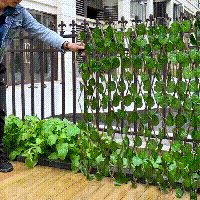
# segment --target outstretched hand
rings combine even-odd
[[[66,43],[66,45],[64,45],[65,50],[67,50],[75,52],[83,52],[85,49],[85,45],[82,43]]]

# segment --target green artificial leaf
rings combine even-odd
[[[87,95],[93,96],[92,95],[94,94],[94,90],[92,86],[87,86],[87,90],[86,91]]]
[[[173,163],[173,158],[174,160],[172,153],[168,152],[164,152],[163,157],[162,155],[162,160],[163,160],[167,163],[169,163],[167,164]]]
[[[190,41],[192,45],[197,45],[198,43],[197,44],[197,40],[194,35],[195,34],[191,34],[190,37]]]
[[[193,139],[199,141],[200,141],[200,130],[193,130],[191,134],[192,138]]]
[[[109,83],[108,81],[107,88],[108,86],[108,91],[115,91],[116,89],[116,83],[114,81],[110,81]]]
[[[176,162],[173,162],[173,163],[169,165],[169,171],[173,171],[177,169],[177,165]]]
[[[95,159],[97,164],[100,165],[104,162],[105,159],[102,155],[101,153],[100,155],[95,158],[97,159]]]
[[[41,145],[44,141],[44,139],[36,138],[36,144]]]
[[[91,101],[91,109],[93,110],[95,110],[99,107],[98,103],[99,103],[98,99],[97,99],[93,97],[93,99]]]
[[[129,90],[131,94],[137,94],[137,85],[133,83],[131,83],[130,87],[129,85]]]
[[[130,66],[130,58],[126,56],[122,56],[121,60],[121,64],[122,68],[129,68]]]
[[[149,69],[153,69],[156,65],[156,60],[154,58],[150,57],[146,57],[146,67]]]
[[[101,67],[100,63],[95,60],[96,59],[91,59],[89,65],[90,70],[93,72],[99,72],[101,69]]]
[[[143,83],[143,87],[144,91],[151,91],[151,84],[150,80],[145,80]]]
[[[190,59],[193,61],[194,61],[199,58],[198,57],[199,52],[195,49],[191,49],[189,52]]]
[[[190,200],[197,200],[197,193],[196,189],[191,189],[190,192]]]
[[[181,94],[185,93],[185,92],[187,88],[187,83],[183,81],[179,81],[176,85],[176,90]]]
[[[177,114],[175,118],[175,125],[179,128],[181,128],[187,121],[186,117],[182,114]]]
[[[177,139],[184,140],[187,138],[187,133],[184,128],[180,128],[180,129],[177,134]]]
[[[140,55],[138,56],[134,56],[132,60],[133,66],[133,67],[138,69],[142,68],[143,64],[143,60],[141,56]]]
[[[94,78],[92,77],[93,78],[89,79],[88,83],[91,87],[94,86],[95,86],[96,82]]]
[[[192,72],[190,68],[191,67],[187,67],[183,69],[183,77],[186,79],[191,79],[192,77]]]
[[[183,64],[188,63],[190,62],[190,61],[188,53],[181,51],[177,53],[177,57],[176,57],[178,62],[181,63],[185,63]]]
[[[171,32],[176,34],[180,32],[181,30],[180,23],[178,21],[174,21],[171,25],[170,30]]]
[[[135,167],[142,165],[143,163],[142,159],[137,156],[134,156],[132,159],[132,165]]]
[[[120,186],[125,183],[125,185],[128,181],[128,179],[125,174],[120,173],[117,178],[115,178],[114,186],[115,185],[116,186]]]
[[[141,124],[146,124],[150,121],[150,117],[148,113],[146,112],[144,112],[140,114],[140,121],[143,123]]]
[[[158,93],[162,92],[163,91],[163,87],[164,85],[162,81],[156,81],[154,88],[154,91]]]
[[[120,93],[125,92],[126,88],[126,85],[124,81],[119,81],[118,84],[118,88],[119,92],[122,92]]]
[[[133,97],[129,94],[125,96],[124,97],[124,105],[126,106],[130,106],[133,101]]]
[[[181,107],[181,103],[180,99],[173,96],[171,102],[170,106],[172,106],[170,107],[174,109],[177,110]]]
[[[152,139],[150,139],[147,144],[147,148],[153,151],[154,151],[158,148],[158,144],[156,140]]]
[[[164,139],[165,135],[165,133],[163,129],[161,128],[159,128],[158,137],[160,139]]]
[[[171,148],[172,152],[177,152],[181,151],[181,149],[182,143],[179,141],[174,141],[172,145],[171,144]]]
[[[134,100],[135,105],[137,108],[141,108],[143,106],[142,97],[141,96],[137,96]]]
[[[189,20],[185,20],[181,22],[181,27],[183,32],[186,33],[190,32],[191,26],[191,21]]]
[[[90,113],[84,113],[84,119],[87,121],[91,122],[94,118],[94,116]]]
[[[161,53],[158,57],[158,61],[161,65],[162,66],[166,65],[168,63],[168,59],[167,55],[162,55]]]
[[[146,27],[144,23],[142,23],[136,26],[138,27],[136,29],[137,35],[144,35],[146,32]]]
[[[90,73],[88,71],[84,71],[83,73],[82,71],[82,77],[83,81],[88,81],[90,77]]]
[[[185,48],[186,47],[184,42],[181,40],[179,40],[176,44],[176,49],[180,51],[183,51]],[[177,54],[177,59],[179,62],[179,57]],[[187,54],[185,57],[188,58]],[[187,60],[188,60],[188,59],[187,58]]]
[[[172,42],[170,41],[166,43],[165,48],[167,52],[172,52],[174,50],[174,46]]]
[[[112,105],[115,107],[119,106],[121,100],[121,96],[117,93],[114,93],[113,98]]]
[[[111,64],[111,59],[110,59],[106,57],[105,57],[101,59],[101,62],[102,70],[107,71],[109,71],[110,70],[112,65]]]
[[[184,186],[188,188],[192,187],[191,186],[191,177],[189,176],[184,176],[183,183]]]
[[[85,31],[81,31],[80,34],[80,39],[81,41],[85,41],[86,40],[86,36],[87,36]]]
[[[101,103],[103,109],[106,109],[108,107],[108,103],[110,99],[111,98],[107,95],[103,95]]]
[[[140,136],[136,136],[134,140],[134,146],[138,147],[142,145],[142,140]]]
[[[150,79],[149,75],[145,73],[141,73],[141,78],[142,82],[148,81]]]
[[[118,109],[117,114],[120,119],[125,119],[126,115],[126,111],[121,109]]]
[[[148,129],[145,129],[144,133],[145,137],[149,137],[149,139],[152,135],[152,131]]]
[[[129,142],[130,144],[129,139],[126,135],[123,140],[123,145],[124,143],[125,147],[129,147]],[[128,127],[129,129],[128,125],[126,129],[125,132],[123,128],[123,134],[126,134],[128,131]]]
[[[112,57],[111,61],[111,65],[113,69],[115,69],[119,67],[120,66],[120,62],[118,57]]]
[[[184,189],[182,187],[178,187],[177,189],[176,187],[176,196],[177,198],[181,198],[182,197],[184,193]]]
[[[130,111],[128,114],[128,115],[127,119],[129,123],[133,123],[138,121],[139,117],[138,113],[136,112],[138,111]]]
[[[97,91],[101,94],[105,93],[104,92],[104,87],[102,83],[99,83],[97,86]]]
[[[158,115],[154,114],[152,115],[151,116],[152,125],[154,126],[158,126],[159,122],[159,118]]]
[[[151,108],[153,107],[155,103],[154,102],[154,98],[153,97],[148,95],[148,96],[144,98],[145,101],[148,107]]]
[[[85,51],[87,55],[91,54],[93,52],[94,48],[93,44],[90,43],[86,43],[85,47]]]
[[[169,53],[168,56],[168,60],[171,61],[172,64],[178,64],[177,57],[178,56],[174,53]]]
[[[199,90],[199,84],[196,80],[192,80],[190,83],[189,88],[190,92],[198,92]]]
[[[168,81],[167,86],[167,92],[172,93],[175,91],[176,85],[174,81]]]

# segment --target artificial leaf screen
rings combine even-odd
[[[184,188],[189,188],[192,192],[199,187],[200,155],[200,97],[200,59],[199,42],[197,34],[199,30],[199,19],[189,19],[184,19],[174,22],[170,25],[164,26],[151,20],[150,23],[133,23],[129,28],[125,21],[121,20],[121,28],[111,23],[106,25],[98,25],[93,29],[86,29],[81,34],[81,39],[86,43],[86,55],[84,62],[81,66],[83,90],[84,94],[84,118],[87,125],[93,124],[99,131],[100,137],[95,137],[89,140],[102,153],[100,157],[97,157],[99,163],[110,164],[118,166],[120,176],[122,181],[124,177],[121,169],[127,167],[132,169],[133,176],[137,179],[145,176],[144,180],[151,183],[154,179],[163,189],[168,184],[173,186],[177,182],[183,185],[177,189],[179,195]],[[121,145],[119,150],[113,146],[103,145],[102,138],[103,133],[110,137],[113,144],[117,141]]]

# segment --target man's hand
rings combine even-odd
[[[64,49],[67,50],[75,52],[83,52],[85,49],[85,45],[82,43],[73,43],[65,42],[64,45]]]

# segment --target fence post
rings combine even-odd
[[[100,108],[99,107],[99,103],[100,99],[98,90],[96,89],[96,97],[98,104],[97,103],[96,114],[96,126],[99,131],[99,112]],[[96,72],[96,88],[98,87],[99,83],[99,74],[100,73]],[[96,19],[96,28],[99,27],[100,24],[99,19]]]
[[[138,69],[135,68],[133,72],[134,72],[134,84],[136,88],[136,91],[138,91]],[[134,22],[136,25],[137,26],[141,21],[138,16],[137,17],[136,15],[134,20],[132,20],[132,24]],[[138,121],[134,122],[134,135],[136,135],[138,131],[138,126],[137,122]],[[136,31],[133,32],[131,37],[134,39],[136,38]],[[134,103],[134,112],[137,112],[137,105],[136,107]]]
[[[62,91],[62,119],[64,119],[65,115],[65,59],[64,54],[61,54],[61,75]],[[65,25],[63,21],[60,22],[62,23],[57,26],[60,27],[61,27],[60,34],[63,38],[64,32],[65,34],[64,27],[66,27],[66,23]]]
[[[121,29],[123,32],[123,40],[125,36],[124,33],[125,35],[124,31],[125,33],[125,27],[128,22],[128,21],[125,20],[124,16],[122,16],[121,19],[122,20],[117,23],[121,24]],[[124,68],[122,65],[121,68],[120,81],[124,82],[124,76],[123,78],[124,74]],[[124,123],[124,119],[121,119],[121,133],[123,134]],[[124,111],[125,109],[124,103],[122,100],[121,105],[121,110]],[[122,99],[124,99],[124,92],[121,93]]]
[[[72,82],[73,98],[73,123],[76,124],[76,100],[77,102],[76,97],[76,92],[77,94],[76,85],[76,63],[75,61],[76,57],[75,52],[72,52]],[[75,43],[76,41],[76,32],[75,28],[77,25],[75,22],[75,20],[72,20],[72,24],[71,22],[70,27],[72,27],[72,43]]]
[[[87,81],[84,80],[83,83],[84,81],[84,116],[83,117],[84,121],[88,121],[87,120],[85,116],[86,113],[88,112],[86,103],[85,102],[86,98],[87,100],[87,90],[86,89],[87,85]],[[81,22],[81,26],[83,27],[83,31],[85,32],[87,36],[84,42],[86,45],[88,35],[87,34],[87,26],[89,25],[86,20],[85,18],[82,24]],[[86,63],[87,59],[86,61],[87,58],[85,56],[84,60]]]

